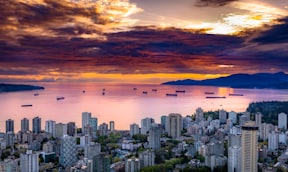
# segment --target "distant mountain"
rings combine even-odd
[[[172,81],[162,83],[162,85],[191,85],[220,86],[224,87],[241,88],[262,88],[283,89],[288,89],[288,75],[282,72],[272,74],[268,73],[246,74],[235,74],[225,77],[219,77],[221,78],[202,80],[200,81],[188,79],[184,80]]]
[[[10,92],[21,91],[36,90],[40,90],[45,88],[41,86],[39,86],[26,85],[18,84],[10,84],[0,83],[0,92]]]

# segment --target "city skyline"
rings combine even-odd
[[[0,23],[0,81],[4,82],[13,81],[89,81],[123,83],[159,83],[170,80],[191,78],[192,79],[203,79],[219,77],[242,72],[249,73],[265,72],[272,73],[283,71],[287,73],[286,51],[287,43],[287,34],[286,30],[288,22],[287,2],[283,1],[251,0],[193,0],[167,1],[115,0],[101,0],[95,1],[81,0],[77,1],[67,0],[58,1],[54,0],[12,0],[0,2],[0,14],[3,19]]]

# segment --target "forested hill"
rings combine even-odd
[[[20,84],[8,84],[0,83],[0,92],[8,92],[23,91],[36,90],[40,90],[45,88],[41,86],[26,85]]]
[[[254,114],[257,112],[261,112],[263,114],[262,118],[262,122],[271,123],[274,125],[277,125],[278,121],[278,114],[282,112],[288,114],[288,101],[265,101],[263,102],[258,102],[250,103],[247,109],[247,112],[251,112],[249,113]]]

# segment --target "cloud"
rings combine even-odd
[[[238,0],[197,0],[195,5],[198,7],[217,7],[224,6],[232,2],[233,2]]]
[[[280,22],[280,24],[275,25],[269,28],[271,29],[264,31],[263,31],[257,34],[257,37],[253,38],[250,42],[254,42],[260,44],[273,44],[284,43],[288,43],[288,31],[287,33],[288,25],[288,17],[281,19],[277,22]]]

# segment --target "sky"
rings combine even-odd
[[[190,78],[199,80],[231,75],[237,73],[246,73],[250,74],[264,72],[269,73],[284,72],[288,73],[288,1],[284,0],[131,0],[10,0],[0,2],[0,82],[21,81],[87,81],[121,83],[161,83],[166,81]]]

